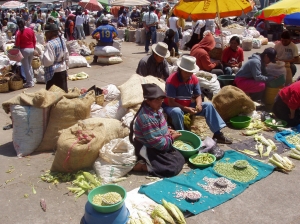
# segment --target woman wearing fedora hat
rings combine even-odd
[[[163,114],[161,106],[163,101],[166,96],[163,90],[155,84],[142,84],[143,94],[144,100],[141,106],[130,125],[130,132],[129,137],[130,141],[135,147],[135,151],[136,155],[140,160],[133,169],[135,171],[148,171],[150,174],[161,177],[171,177],[177,175],[181,171],[185,161],[184,157],[180,153],[179,151],[175,150],[172,146],[174,139],[178,138],[181,134],[168,128],[167,123]],[[132,137],[134,133],[135,138]]]
[[[145,77],[146,76],[151,75],[158,78],[165,80],[169,77],[169,71],[168,64],[165,58],[169,58],[170,54],[167,43],[159,42],[157,44],[153,44],[152,47],[152,54],[147,56],[143,57],[140,61],[137,68],[136,73],[140,75]]]
[[[199,68],[196,64],[196,58],[191,56],[183,56],[181,60],[178,60],[178,71],[170,75],[166,82],[166,93],[167,97],[164,101],[163,106],[165,112],[171,117],[173,126],[174,126],[175,130],[184,130],[184,124],[183,122],[185,113],[198,116],[204,116],[208,125],[210,129],[214,134],[213,138],[217,139],[217,143],[230,144],[233,142],[225,137],[223,133],[219,131],[227,125],[225,123],[218,113],[214,107],[211,102],[202,102],[201,92],[198,79],[194,74],[194,73],[199,71]]]

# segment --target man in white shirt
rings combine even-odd
[[[80,39],[85,39],[85,34],[83,28],[84,17],[81,15],[77,15],[76,18],[75,24],[77,32],[77,36],[78,38],[76,39],[82,40]]]
[[[142,18],[144,29],[145,27],[146,35],[145,48],[145,52],[148,53],[150,44],[150,39],[152,40],[152,44],[155,44],[156,42],[156,26],[158,23],[158,18],[154,11],[155,9],[155,7],[154,6],[150,6],[149,11],[143,15],[143,20]]]
[[[274,48],[276,50],[277,54],[277,60],[281,61],[288,62],[290,63],[290,67],[292,72],[292,76],[296,75],[297,69],[294,63],[298,61],[299,55],[297,46],[291,41],[291,37],[289,32],[288,31],[284,31],[281,35],[281,41],[276,44]]]

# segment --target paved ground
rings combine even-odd
[[[2,110],[0,110],[0,162],[1,166],[0,175],[0,200],[2,203],[1,209],[0,223],[5,223],[9,224],[14,223],[30,224],[53,223],[79,223],[84,213],[84,206],[87,200],[87,196],[83,196],[76,201],[73,196],[67,196],[66,184],[60,184],[56,186],[39,181],[39,176],[46,170],[50,169],[54,156],[52,152],[33,155],[22,159],[17,158],[12,143],[12,130],[3,131],[1,127],[11,123],[8,115]],[[295,160],[296,169],[288,175],[277,172],[251,186],[239,196],[213,209],[187,219],[189,224],[206,223],[214,223],[243,224],[247,223],[286,224],[290,223],[295,224],[300,223],[300,206],[299,202],[300,196],[299,186],[300,172],[300,162]],[[74,81],[68,83],[69,87],[83,87],[88,88],[95,84],[100,87],[111,83],[117,85],[124,83],[135,71],[139,59],[145,55],[143,46],[136,45],[135,43],[123,43],[122,50],[124,62],[118,65],[102,66],[93,64],[91,68],[81,68],[69,70],[71,75],[81,71],[87,72],[90,76],[88,80]],[[129,191],[149,182],[143,174],[135,173],[131,173],[127,180],[119,184]],[[0,103],[20,93],[22,90],[13,92],[0,94]],[[227,128],[225,132],[237,139],[241,139],[240,132]],[[45,198],[47,205],[47,212],[42,211],[39,204],[41,198]],[[45,87],[38,83],[34,88],[28,90],[28,92],[33,92]],[[6,172],[12,164],[16,170],[9,174]],[[37,194],[32,194],[31,184],[34,184]],[[245,52],[245,58],[246,58],[256,50],[251,52]],[[7,184],[5,184],[5,180],[15,179]],[[24,194],[29,194],[29,198],[24,198]],[[228,147],[222,146],[220,147],[225,149]],[[263,50],[257,50],[259,53]]]

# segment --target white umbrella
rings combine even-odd
[[[25,4],[21,2],[17,1],[7,1],[9,2],[4,2],[6,3],[2,4],[1,9],[11,9],[24,8],[25,6]]]
[[[134,6],[139,5],[137,6],[144,5],[150,5],[150,2],[146,0],[116,0],[112,2],[111,5],[114,6]]]

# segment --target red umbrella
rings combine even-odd
[[[103,7],[100,7],[103,5],[99,4],[100,3],[96,0],[90,0],[86,1],[87,0],[79,2],[79,5],[85,9],[92,11],[98,11],[103,9]]]

